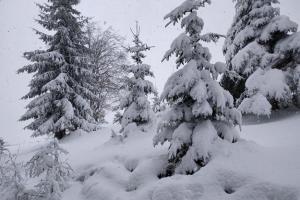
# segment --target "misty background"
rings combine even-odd
[[[34,2],[43,3],[47,0],[0,0],[0,137],[4,137],[9,143],[16,144],[30,142],[30,131],[22,129],[29,122],[19,122],[18,120],[25,111],[25,106],[28,102],[19,99],[29,91],[28,84],[32,75],[21,74],[17,75],[16,70],[28,63],[22,56],[24,52],[44,48],[43,44],[33,32],[32,28],[43,30],[34,20],[38,15],[39,11]],[[166,21],[162,18],[183,1],[181,0],[82,0],[78,7],[84,16],[91,17],[104,29],[111,26],[115,31],[126,39],[126,44],[130,43],[132,38],[130,27],[134,28],[137,20],[141,27],[141,39],[148,44],[156,47],[147,53],[147,57],[145,63],[150,64],[155,75],[155,79],[152,80],[160,93],[169,75],[177,69],[172,61],[161,63],[161,59],[175,37],[182,32],[179,26],[165,28]],[[204,32],[216,32],[225,35],[231,24],[234,14],[234,5],[232,0],[212,0],[212,4],[203,9],[200,9],[199,16],[203,18],[205,23]],[[300,22],[300,0],[282,0],[280,5],[281,13],[288,16],[299,24]],[[222,52],[222,47],[224,40],[220,40],[217,44],[208,44],[213,57],[213,62],[220,61],[225,61]]]

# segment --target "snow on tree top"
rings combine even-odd
[[[184,15],[185,13],[190,12],[191,12],[198,9],[200,7],[204,7],[205,3],[211,4],[210,3],[212,2],[209,0],[186,0],[179,6],[172,11],[163,18],[171,20],[165,25],[167,26],[172,23],[175,24],[177,23],[179,19],[181,19]]]
[[[181,26],[183,29],[184,27],[186,28],[186,32],[191,33],[200,33],[202,30],[204,25],[204,21],[197,15],[197,11],[194,11],[189,14],[189,15],[182,19]]]
[[[131,57],[136,63],[137,64],[142,64],[142,59],[146,57],[144,53],[142,52],[149,51],[152,47],[153,46],[148,46],[147,44],[142,42],[140,39],[140,28],[137,21],[136,26],[136,32],[134,32],[131,28],[131,31],[134,37],[133,41],[134,45],[134,46],[125,47],[126,51],[133,54]]]

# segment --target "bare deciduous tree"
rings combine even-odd
[[[124,81],[126,77],[127,73],[126,68],[127,58],[126,53],[123,47],[123,38],[119,35],[111,28],[103,30],[96,25],[96,23],[89,23],[87,27],[88,45],[89,50],[88,57],[94,73],[96,75],[92,81],[93,85],[95,86],[93,92],[100,97],[100,101],[92,102],[92,108],[94,109],[95,117],[98,122],[103,122],[106,109],[110,108],[110,103],[114,101],[118,95],[120,88],[124,85]]]

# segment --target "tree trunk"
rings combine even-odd
[[[296,96],[297,100],[297,105],[296,105],[299,109],[300,107],[300,94],[297,94],[297,98]]]
[[[66,137],[66,131],[65,130],[61,130],[61,131],[55,133],[54,137],[58,139],[59,140],[61,140],[65,135]]]
[[[220,83],[221,85],[224,89],[229,91],[233,97],[234,98],[234,102],[236,102],[241,96],[245,91],[245,80],[247,79],[238,79],[234,78],[234,80],[224,74],[223,78],[222,78]]]

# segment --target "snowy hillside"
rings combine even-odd
[[[2,70],[0,76],[0,200],[300,200],[300,38],[299,15],[296,0],[285,0],[281,6],[279,0],[225,0],[218,3],[211,0],[158,0],[154,1],[104,0],[98,2],[74,0],[30,0],[25,4],[17,0],[0,0],[0,57]]]
[[[139,132],[132,133],[122,141],[117,137],[111,139],[111,128],[106,128],[96,133],[77,135],[67,138],[61,142],[61,146],[69,152],[67,159],[76,172],[69,188],[63,195],[63,200],[151,200],[202,200],[228,199],[259,200],[263,199],[270,200],[300,200],[300,147],[298,142],[300,139],[299,128],[300,114],[291,116],[286,116],[270,122],[244,125],[241,135],[243,139],[234,145],[222,143],[218,149],[213,149],[218,153],[208,164],[192,176],[184,175],[175,175],[171,177],[159,179],[160,171],[166,163],[167,146],[153,148],[152,139],[155,133],[154,128],[145,133]],[[18,159],[27,160],[37,150],[38,145],[16,149],[20,152],[24,152]]]

